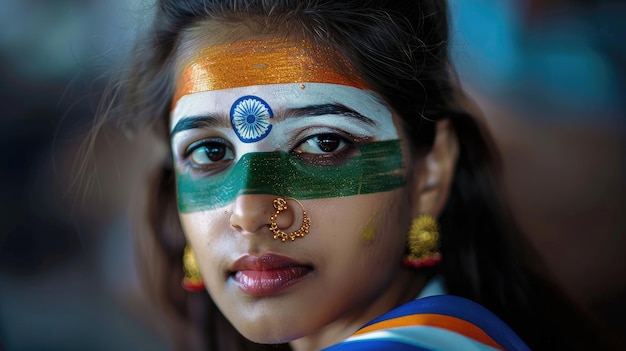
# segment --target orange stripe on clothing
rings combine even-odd
[[[374,331],[398,327],[417,326],[426,326],[437,327],[455,332],[494,348],[504,350],[500,345],[481,329],[475,325],[471,323],[461,319],[449,316],[437,314],[415,314],[391,319],[372,324],[357,331],[353,336],[359,335]]]
[[[331,48],[314,45],[304,40],[297,42],[287,39],[271,39],[267,40],[253,40],[209,46],[201,50],[192,61],[186,65],[176,87],[174,98],[174,104],[184,95],[200,92],[256,85],[295,83],[325,83],[345,85],[360,88],[366,88],[362,81],[354,71],[348,61],[339,53]]]

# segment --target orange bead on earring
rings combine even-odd
[[[278,225],[276,221],[280,213],[288,208],[287,203],[287,199],[280,197],[273,200],[273,205],[276,210],[275,214],[270,217],[270,231],[274,234],[273,239],[279,239],[279,237],[282,242],[286,242],[288,238],[293,241],[297,238],[304,237],[309,232],[311,221],[303,207],[302,203],[296,199],[290,198],[286,198],[296,201],[300,206],[302,208],[303,216],[302,224],[299,229],[291,233],[287,233],[278,228]]]

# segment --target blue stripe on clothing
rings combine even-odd
[[[459,318],[474,324],[485,332],[506,350],[530,350],[526,344],[503,322],[499,318],[482,306],[468,299],[450,295],[437,295],[414,300],[403,305],[367,323],[364,327],[382,321],[414,314],[440,314]]]
[[[360,335],[354,336],[349,338],[342,343],[325,350],[326,351],[344,351],[343,344],[352,344],[365,345],[373,341],[386,342],[390,344],[385,347],[378,350],[395,350],[394,346],[400,343],[412,350],[452,350],[475,351],[500,351],[477,341],[452,331],[436,327],[426,326],[412,326],[408,327],[401,327],[383,330],[379,330]],[[381,342],[375,345],[383,345]]]

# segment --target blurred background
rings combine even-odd
[[[125,57],[136,34],[150,18],[150,0],[3,0],[0,6],[0,137],[3,156],[0,184],[0,350],[169,350],[168,342],[154,310],[139,287],[134,262],[130,203],[140,188],[150,153],[142,131],[130,136],[106,129],[95,145],[96,168],[77,182],[77,151],[91,127],[106,77]],[[545,269],[617,342],[626,334],[626,147],[626,8],[623,1],[557,0],[452,0],[452,56],[464,86],[482,110],[501,147],[506,167],[505,184],[520,224],[547,263]]]
[[[150,16],[150,2],[131,0],[3,0],[0,5],[0,136],[3,163],[0,184],[1,209],[0,248],[0,350],[82,350],[169,350],[157,318],[152,318],[153,308],[140,290],[134,264],[129,205],[145,164],[140,133],[129,139],[113,131],[104,130],[94,149],[95,162],[84,177],[76,179],[79,169],[86,164],[79,159],[77,151],[90,130],[103,87],[112,70],[126,55],[137,32]]]

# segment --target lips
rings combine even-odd
[[[299,282],[312,272],[313,268],[309,265],[304,264],[283,256],[272,254],[267,254],[260,257],[249,255],[243,256],[234,263],[229,276],[242,291],[247,294],[256,297],[275,295]]]

